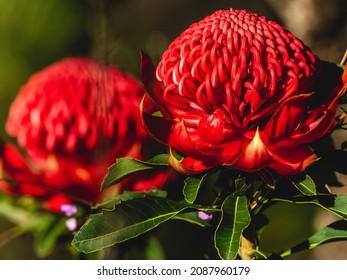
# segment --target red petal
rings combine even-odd
[[[172,126],[171,133],[168,143],[168,144],[184,154],[189,155],[191,155],[198,154],[196,149],[192,142],[187,130],[187,128],[183,120],[182,122],[177,122]]]
[[[214,145],[218,144],[223,141],[224,137],[223,131],[224,129],[224,121],[225,117],[224,113],[221,109],[217,109],[214,113],[206,118],[200,120],[198,127],[199,136],[205,141]]]
[[[325,135],[331,131],[332,127],[336,124],[335,117],[336,111],[340,97],[346,93],[347,87],[347,66],[345,66],[345,69],[341,79],[341,85],[334,89],[330,95],[327,101],[323,102],[323,105],[311,111],[302,126],[302,128],[294,138],[301,140],[301,143],[306,143],[311,142]],[[326,104],[329,104],[327,108],[326,109]]]
[[[184,121],[185,129],[185,134],[186,139],[188,139],[191,146],[189,151],[186,149],[186,155],[202,161],[207,162],[209,166],[214,166],[224,164],[231,164],[238,159],[241,154],[246,143],[247,139],[240,135],[236,134],[232,131],[224,128],[223,135],[226,139],[223,143],[214,145],[203,140],[200,136],[198,129],[194,127],[189,127]],[[187,145],[183,137],[182,139],[178,136],[179,141],[182,141],[181,146]]]
[[[215,165],[206,165],[206,162],[199,161],[189,157],[185,157],[181,162],[181,164],[188,168],[197,172],[201,172],[211,168]]]
[[[166,145],[168,144],[171,131],[171,127],[175,124],[175,122],[164,118],[155,116],[152,114],[155,110],[154,104],[151,99],[148,98],[147,93],[143,99],[140,106],[141,115],[144,122],[144,126],[151,135],[160,142]]]
[[[338,103],[339,99],[344,93],[345,89],[341,87],[341,89],[330,102],[328,107],[326,109],[325,105],[312,110],[308,115],[302,124],[300,130],[295,134],[291,136],[296,142],[298,144],[304,143],[308,143],[312,142],[321,137],[329,133],[334,125],[336,124],[335,116]]]
[[[268,144],[273,145],[273,143],[278,142],[291,136],[301,123],[304,113],[306,100],[312,95],[310,94],[302,94],[290,98],[283,103],[275,113],[268,122],[265,128],[263,138],[265,143]]]
[[[146,90],[153,102],[158,105],[165,116],[171,115],[170,114],[165,108],[165,103],[163,99],[164,86],[161,82],[156,79],[155,70],[155,68],[152,61],[151,61],[150,57],[141,51],[141,78],[145,87]]]
[[[206,155],[206,159],[209,159],[210,163],[215,162],[214,166],[215,165],[223,164],[228,165],[233,165],[235,161],[239,159],[248,143],[250,141],[242,137],[238,136],[231,139],[227,142],[220,145],[205,147],[200,147],[198,150],[201,154]]]
[[[266,147],[260,137],[259,130],[258,132],[258,128],[252,140],[248,144],[242,154],[240,158],[236,161],[234,165],[239,169],[247,171],[253,171],[258,170],[264,167],[269,164],[273,160]]]
[[[319,111],[317,108],[317,112],[312,112],[312,116],[311,116],[303,123],[302,128],[297,134],[292,136],[297,140],[297,144],[306,143],[310,143],[323,136],[330,132],[332,128],[336,123],[334,118],[336,112],[336,108],[324,111],[322,107]],[[337,102],[335,104],[337,107]]]
[[[169,165],[178,172],[187,175],[191,175],[200,173],[212,167],[214,166],[206,166],[203,162],[189,157],[185,157],[184,159],[180,160],[178,160],[171,152],[171,148],[170,151]]]
[[[299,146],[288,148],[277,148],[273,150],[271,148],[271,153],[276,161],[268,166],[271,168],[279,174],[284,175],[292,175],[297,174],[305,170],[307,166],[317,159],[316,155],[307,147],[302,145],[303,146]]]

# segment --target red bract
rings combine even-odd
[[[141,125],[139,111],[139,104],[144,90],[135,79],[123,73],[114,67],[101,64],[93,60],[82,58],[67,58],[48,67],[32,76],[28,82],[23,86],[11,107],[6,125],[6,129],[9,135],[16,138],[24,153],[22,154],[11,144],[2,144],[0,153],[3,167],[15,184],[2,184],[2,189],[12,192],[23,194],[30,194],[37,197],[47,198],[47,206],[54,210],[59,210],[59,205],[67,203],[75,198],[89,202],[96,202],[101,198],[100,185],[103,178],[107,172],[107,168],[119,157],[127,156],[142,159],[141,145],[148,137]],[[151,180],[147,180],[147,185],[142,184],[143,189],[152,187]]]
[[[184,154],[185,158],[179,162],[172,158],[171,163],[183,173],[196,173],[218,165],[222,165],[250,172],[268,167],[280,174],[296,174],[305,169],[316,157],[307,144],[328,133],[334,125],[338,99],[342,92],[342,82],[331,94],[327,93],[323,99],[317,101],[315,93],[310,91],[319,74],[320,60],[298,39],[287,30],[276,23],[256,14],[241,10],[230,9],[217,12],[192,25],[173,41],[163,55],[156,70],[148,57],[143,54],[142,61],[142,79],[147,91],[142,104],[143,119],[148,129],[157,139]],[[153,113],[158,110],[162,113],[162,117]]]

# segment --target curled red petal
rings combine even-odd
[[[304,121],[303,121],[299,130],[290,137],[295,140],[296,144],[309,143],[314,141],[330,132],[333,126],[337,124],[335,117],[336,111],[340,97],[344,94],[347,88],[347,84],[339,87],[339,91],[334,95],[332,100],[328,102],[328,106],[322,105],[322,106],[310,111],[307,115]]]
[[[140,109],[144,125],[148,132],[156,139],[160,142],[164,144],[168,144],[169,139],[171,131],[171,127],[173,126],[175,122],[171,120],[166,119],[162,117],[153,115],[155,111],[155,105],[151,99],[145,94],[140,105]]]
[[[198,129],[200,137],[205,141],[214,145],[218,144],[223,141],[224,137],[224,128],[225,116],[223,110],[219,109],[217,109],[213,114],[206,118],[201,119],[199,123]]]
[[[199,131],[196,127],[188,126],[184,120],[178,125],[177,123],[175,130],[172,130],[172,133],[177,132],[176,136],[171,136],[180,144],[175,146],[178,150],[182,152],[186,155],[203,162],[207,162],[207,165],[212,166],[220,165],[225,163],[229,165],[235,162],[240,156],[247,141],[247,139],[241,135],[235,133],[227,128],[224,127],[223,136],[229,139],[219,144],[212,144],[201,138]]]
[[[213,167],[213,165],[207,165],[206,162],[205,162],[188,157],[185,157],[182,161],[181,159],[181,164],[187,168],[191,168],[189,169],[196,171],[194,172],[199,172],[199,173],[209,169]]]
[[[164,86],[161,82],[156,79],[155,70],[155,68],[152,61],[148,55],[146,55],[142,50],[141,53],[141,78],[147,92],[153,102],[159,106],[164,115],[170,115],[163,105],[164,100],[163,99]]]
[[[192,175],[200,173],[212,167],[213,166],[207,166],[201,161],[188,157],[183,158],[182,160],[178,160],[172,153],[172,151],[170,148],[170,153],[169,164],[173,169],[182,174],[188,175]]]
[[[334,89],[329,97],[330,101],[328,100],[323,104],[328,104],[327,108],[326,106],[321,106],[318,110],[311,112],[311,114],[304,123],[302,127],[308,127],[308,131],[305,135],[306,139],[310,139],[306,142],[311,142],[325,135],[330,132],[333,126],[337,124],[337,121],[335,120],[335,116],[339,100],[347,91],[347,65],[346,65],[342,76],[340,85]]]
[[[204,158],[204,160],[210,162],[211,164],[218,165],[224,164],[227,165],[233,165],[235,161],[239,159],[243,152],[245,148],[249,142],[246,138],[239,136],[235,136],[228,142],[219,145],[201,146],[197,149],[201,155],[200,159]]]
[[[309,99],[312,94],[303,94],[295,96],[288,99],[283,103],[281,105],[270,119],[267,124],[264,131],[263,138],[265,143],[270,143],[272,144],[288,137],[293,134],[298,127],[301,123],[305,112],[305,102]]]
[[[197,154],[197,150],[195,146],[193,145],[189,134],[187,130],[187,128],[183,120],[182,121],[174,123],[174,124],[171,129],[171,133],[170,137],[168,141],[169,146],[173,147],[184,154],[188,155],[192,155]]]
[[[271,150],[271,152],[276,162],[270,164],[269,167],[275,171],[279,174],[284,175],[292,175],[297,174],[301,172],[307,168],[310,164],[317,160],[317,156],[306,146],[301,145],[301,146],[292,147],[288,148],[278,148]]]

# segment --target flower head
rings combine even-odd
[[[139,98],[142,94],[142,89],[135,79],[124,74],[114,67],[103,65],[93,60],[82,58],[68,58],[53,64],[45,69],[33,75],[30,79],[22,88],[11,106],[5,129],[9,135],[17,138],[19,145],[31,154],[64,154],[78,158],[82,157],[86,161],[90,162],[94,160],[86,151],[95,153],[95,148],[117,149],[118,153],[127,152],[134,142],[139,140],[138,137],[145,135],[138,123],[137,107]]]
[[[148,129],[157,139],[183,153],[186,157],[176,165],[177,169],[189,173],[198,172],[217,165],[223,165],[246,171],[255,171],[268,166],[280,174],[295,174],[306,168],[316,157],[310,149],[305,145],[328,133],[335,123],[334,118],[340,91],[334,91],[316,104],[315,94],[311,89],[320,72],[320,60],[295,36],[277,23],[256,14],[241,10],[230,9],[218,11],[198,22],[193,24],[171,43],[155,70],[149,58],[144,55],[142,61],[142,79],[147,91],[142,104],[143,119]],[[153,114],[158,109],[163,117]]]
[[[6,130],[9,135],[15,138],[24,154],[20,153],[14,145],[1,143],[0,148],[0,159],[3,163],[3,168],[15,183],[10,185],[2,182],[1,188],[11,192],[22,194],[28,194],[38,197],[47,198],[46,206],[53,210],[62,211],[61,206],[73,204],[70,200],[78,199],[90,202],[98,201],[101,197],[100,184],[107,172],[107,168],[119,157],[129,156],[139,159],[143,157],[141,146],[148,137],[140,122],[139,106],[143,91],[142,86],[132,77],[111,66],[104,65],[94,60],[85,58],[67,58],[53,64],[32,76],[22,88],[11,106],[6,124]],[[151,188],[152,183],[148,180]]]

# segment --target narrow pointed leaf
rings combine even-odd
[[[82,226],[80,230],[74,238],[72,244],[80,251],[86,253],[94,252],[138,236],[156,227],[162,223],[170,219],[182,211],[193,206],[186,203],[177,202],[159,197],[147,196],[149,197],[139,198],[123,202],[115,207],[113,211],[104,211],[98,214],[92,214],[86,224]]]
[[[315,248],[320,245],[339,240],[347,240],[347,221],[343,220],[339,220],[321,229],[315,233],[305,241],[290,249],[282,253],[281,256],[284,257],[303,250],[311,249]]]
[[[206,173],[204,176],[200,177],[195,177],[191,176],[186,178],[184,182],[185,182],[184,189],[183,187],[183,192],[185,200],[189,203],[194,203],[201,185],[202,185],[205,180],[206,176]]]
[[[247,204],[247,200],[246,196],[239,196],[235,197],[231,195],[224,200],[222,207],[222,213],[220,222],[216,230],[215,235],[215,246],[218,252],[219,256],[223,259],[236,259],[239,249],[241,237],[243,230],[249,225],[251,220]]]
[[[161,154],[154,157],[146,162],[138,160],[131,158],[121,158],[117,159],[116,163],[110,166],[107,174],[102,182],[101,189],[105,189],[109,187],[118,183],[130,175],[140,171],[149,170],[160,167],[167,167],[168,163],[169,155],[165,154]]]
[[[282,198],[275,198],[271,200],[274,201],[280,201],[301,204],[310,204],[318,206],[333,213],[341,218],[342,218],[347,221],[347,194],[339,194],[331,195],[327,194],[325,195],[321,195],[308,197]]]
[[[312,196],[317,195],[316,186],[315,182],[313,180],[309,175],[304,172],[300,174],[295,176],[290,177],[289,179],[296,188],[303,194],[308,196]]]

